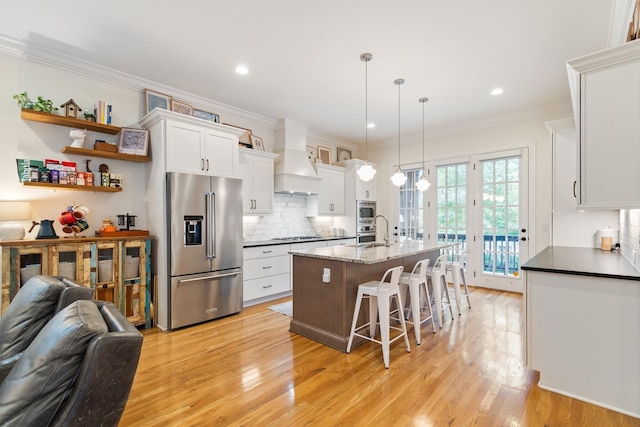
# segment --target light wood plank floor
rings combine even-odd
[[[384,368],[380,346],[368,342],[356,348],[348,355],[289,332],[289,317],[269,310],[267,306],[286,301],[282,300],[247,308],[240,314],[169,333],[154,329],[146,331],[140,362],[129,401],[120,426],[477,426],[640,426],[640,420],[537,388],[537,374],[524,366],[522,299],[520,295],[476,288],[471,291],[472,309],[463,308],[462,315],[446,321],[443,328],[435,335],[429,327],[422,330],[422,345],[415,345],[415,337],[410,333],[412,351],[408,354],[401,340],[392,344],[390,369]]]

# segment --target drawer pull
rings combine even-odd
[[[268,254],[272,252],[273,251],[270,250],[266,251],[262,251],[263,254]]]
[[[267,285],[263,286],[263,289],[267,289],[272,287],[272,285]]]
[[[270,265],[268,266],[263,266],[263,270],[269,269],[273,267]]]

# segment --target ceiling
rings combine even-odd
[[[360,60],[361,53],[370,52],[374,57],[368,64],[368,117],[377,127],[369,131],[370,143],[397,138],[399,117],[401,135],[422,134],[422,106],[417,99],[426,96],[426,133],[441,133],[492,122],[502,117],[553,108],[570,101],[565,61],[607,47],[612,0],[495,0],[473,1],[411,0],[392,2],[385,0],[214,0],[113,0],[106,2],[60,0],[14,2],[0,14],[0,35],[57,51],[273,119],[288,118],[308,125],[310,131],[357,144],[365,141],[365,63]],[[238,75],[233,71],[239,63],[249,67],[248,75]],[[490,96],[490,91],[499,86],[505,90],[501,96]],[[398,95],[397,77],[405,79]]]

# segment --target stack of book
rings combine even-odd
[[[96,118],[96,122],[98,123],[111,125],[112,121],[112,105],[104,103],[104,101],[98,100],[95,106],[94,113]]]

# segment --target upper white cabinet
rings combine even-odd
[[[249,215],[261,215],[273,213],[274,185],[274,160],[279,155],[271,153],[247,149],[240,149],[240,175],[243,181],[243,213]]]
[[[319,194],[307,196],[307,216],[326,215],[344,215],[345,203],[345,186],[344,167],[333,166],[316,163],[317,172],[321,180]]]
[[[640,40],[576,59],[568,62],[568,68],[578,139],[577,203],[583,208],[599,208],[603,209],[636,208],[640,207],[640,108]]]
[[[375,177],[369,181],[363,181],[357,176],[357,171],[361,166],[365,164],[365,161],[360,159],[352,159],[341,162],[345,165],[345,199],[347,204],[357,200],[376,201],[376,181]],[[377,165],[371,164],[375,169]]]
[[[152,143],[157,150],[161,144],[166,151],[166,171],[225,177],[239,177],[239,156],[238,141],[239,131],[236,129],[173,112],[155,109],[141,120],[141,125],[145,128],[152,130]],[[154,134],[159,136],[162,141],[153,138]]]
[[[596,230],[616,226],[618,222],[618,210],[579,210],[576,201],[577,197],[576,176],[576,164],[577,138],[573,119],[565,119],[545,123],[550,132],[552,148],[553,196],[552,202],[551,233],[551,246],[594,247]]]

